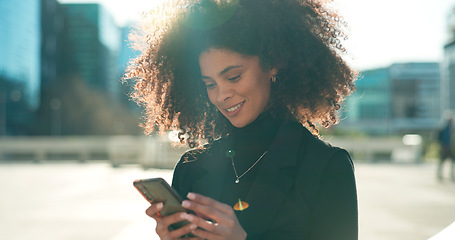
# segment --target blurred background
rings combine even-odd
[[[121,79],[130,60],[141,53],[132,49],[128,40],[128,35],[143,13],[162,1],[124,1],[28,0],[16,1],[2,0],[0,6],[0,137],[30,136],[39,140],[38,136],[68,137],[73,136],[101,137],[122,135],[140,136],[141,109],[128,99],[131,83],[121,83]],[[324,135],[337,135],[361,138],[365,137],[386,138],[399,142],[407,134],[412,134],[413,143],[419,142],[422,158],[430,160],[436,157],[435,132],[442,126],[444,114],[455,109],[455,24],[454,1],[438,0],[433,5],[426,1],[392,0],[377,1],[339,0],[334,3],[348,23],[349,38],[346,44],[351,58],[346,60],[362,73],[357,85],[357,92],[347,100],[342,111],[342,120],[340,124],[327,130]],[[357,153],[380,158],[390,159],[390,150],[374,153]],[[107,158],[107,152],[99,149],[97,157]]]
[[[176,134],[172,132],[165,136],[144,136],[139,126],[141,119],[141,109],[127,98],[132,84],[120,82],[128,62],[140,53],[130,48],[128,35],[143,13],[164,0],[91,0],[0,0],[0,183],[1,194],[0,202],[0,239],[37,239],[33,231],[28,235],[21,235],[19,226],[26,221],[39,233],[49,225],[33,225],[43,217],[31,221],[24,211],[16,211],[31,200],[19,202],[18,188],[27,181],[43,182],[34,191],[39,195],[74,187],[82,189],[103,176],[119,184],[117,190],[126,194],[127,199],[119,205],[112,204],[112,199],[102,199],[115,207],[128,208],[143,201],[129,184],[134,178],[164,176],[170,181],[174,164],[187,147],[175,145]],[[424,0],[336,0],[334,4],[348,23],[349,37],[346,44],[350,58],[346,60],[360,72],[356,93],[347,99],[342,109],[340,124],[322,131],[323,139],[348,150],[358,166],[359,195],[367,199],[359,204],[361,210],[361,236],[369,236],[362,239],[427,239],[455,220],[455,183],[436,181],[436,168],[440,147],[437,140],[438,130],[442,128],[445,120],[455,113],[455,0]],[[395,185],[382,200],[391,198],[400,192],[408,196],[439,196],[431,200],[427,199],[399,215],[401,229],[396,227],[397,216],[381,215],[385,225],[379,227],[372,224],[378,212],[396,212],[396,202],[378,201],[377,194],[384,186]],[[139,215],[129,213],[111,218],[101,218],[107,232],[114,231],[107,223],[119,219],[118,224],[131,232],[119,231],[125,239],[131,239],[131,234],[143,228],[131,228],[131,223],[144,216],[142,208]],[[73,235],[79,230],[68,228],[74,237],[59,235],[42,239],[91,239],[86,236]],[[75,178],[62,181],[61,185],[50,184],[58,176],[66,173]],[[113,232],[108,236],[93,234],[96,239],[123,239]],[[88,202],[95,198],[82,190],[78,193]],[[438,221],[424,222],[430,211]],[[113,182],[103,179],[104,185],[97,185],[100,191]],[[8,220],[18,212],[24,213],[15,218],[17,225]],[[407,193],[410,186],[418,188],[417,192]],[[42,195],[42,208],[49,198]],[[415,210],[427,209],[416,217]],[[57,214],[54,223],[63,217]],[[48,211],[62,212],[60,208]],[[67,221],[74,220],[69,213]],[[8,223],[11,228],[1,228]]]

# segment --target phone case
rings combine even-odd
[[[138,179],[133,182],[134,187],[138,190],[149,203],[156,203],[163,202],[164,204],[163,208],[160,212],[161,216],[166,216],[171,215],[178,212],[185,212],[192,213],[181,206],[183,200],[176,190],[169,185],[164,179],[160,178],[151,178],[149,179]],[[174,230],[186,225],[190,223],[185,220],[180,222],[173,224],[169,226],[170,230]],[[185,237],[195,237],[191,234]]]

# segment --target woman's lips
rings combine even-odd
[[[244,101],[240,103],[236,105],[235,105],[232,107],[225,109],[225,111],[229,116],[233,116],[234,115],[238,112],[239,112],[241,108],[245,102],[246,101]]]

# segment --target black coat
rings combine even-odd
[[[348,153],[344,150],[327,144],[317,139],[304,127],[298,123],[292,122],[281,126],[267,153],[264,157],[257,171],[257,175],[245,201],[251,206],[242,212],[236,212],[240,223],[248,235],[247,239],[275,239],[332,240],[358,240],[357,205],[357,199],[353,165]],[[223,202],[221,198],[223,188],[219,187],[225,178],[226,171],[232,170],[225,167],[219,167],[219,161],[215,161],[225,150],[225,140],[221,139],[211,144],[204,150],[195,150],[185,153],[175,168],[172,186],[184,197],[189,192],[196,192]]]

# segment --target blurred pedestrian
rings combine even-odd
[[[194,149],[184,154],[175,168],[172,185],[181,195],[188,198],[182,205],[198,214],[176,214],[164,217],[158,213],[164,204],[157,203],[148,208],[147,214],[157,221],[156,233],[163,239],[176,239],[191,232],[199,239],[256,239],[357,240],[357,198],[352,159],[345,150],[331,146],[318,139],[317,123],[326,127],[338,122],[337,112],[343,100],[353,91],[356,74],[344,60],[345,49],[342,44],[344,22],[325,0],[194,0],[181,3],[174,7],[160,8],[171,15],[160,16],[159,11],[151,13],[149,17],[156,20],[150,25],[150,31],[142,35],[148,46],[129,71],[129,77],[138,80],[133,97],[146,109],[145,129],[150,132],[158,127],[163,132],[173,129],[181,129],[180,139]],[[192,223],[176,230],[169,230],[168,226],[185,219]],[[209,142],[202,146],[198,145],[203,141]]]
[[[452,150],[452,143],[453,121],[453,116],[448,116],[444,126],[439,130],[438,135],[438,139],[440,146],[440,151],[439,162],[438,166],[437,173],[438,180],[443,181],[443,171],[445,162],[449,159],[451,160],[450,175],[451,180],[455,183],[455,159],[454,154]]]

